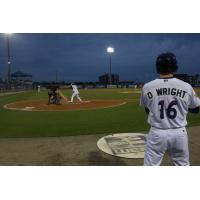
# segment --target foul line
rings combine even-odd
[[[26,91],[20,91],[18,92],[12,92],[0,93],[0,96],[6,96],[10,95],[17,94],[25,92]]]

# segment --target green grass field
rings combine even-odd
[[[80,111],[61,111],[63,112],[55,111],[51,112],[49,111],[43,112],[45,111],[32,112],[8,110],[2,107],[6,104],[17,101],[24,100],[47,99],[47,90],[40,93],[33,91],[5,96],[0,96],[0,138],[17,137],[37,137],[60,136],[78,135],[107,133],[130,132],[146,131],[149,128],[146,121],[147,116],[144,111],[139,105],[140,94],[138,89],[133,93],[119,93],[125,91],[134,91],[130,89],[94,89],[89,90],[80,90],[81,97],[84,99],[123,99],[136,100],[133,102],[129,102],[125,105],[118,107],[103,109],[84,110]],[[200,125],[200,115],[189,114],[188,118],[189,126],[193,126]],[[66,96],[71,97],[71,90],[63,91]],[[200,94],[199,88],[196,93]]]

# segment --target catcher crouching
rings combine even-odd
[[[63,98],[67,103],[68,101],[68,100],[59,89],[59,87],[57,86],[52,86],[51,88],[50,86],[50,91],[48,93],[48,104],[52,104],[59,105],[61,104],[61,99]]]

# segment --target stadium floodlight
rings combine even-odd
[[[114,53],[114,48],[112,47],[108,47],[107,50],[108,53]]]
[[[114,53],[114,48],[112,47],[107,47],[107,52],[109,55],[109,64],[110,62],[109,67],[109,83],[111,86],[112,82],[112,78],[111,75],[112,77],[111,68],[112,64],[111,59],[111,54]]]
[[[7,78],[7,84],[9,84],[11,77],[11,65],[10,50],[10,37],[12,33],[6,33],[7,37],[7,63],[8,67]]]

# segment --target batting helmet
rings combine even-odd
[[[163,53],[158,56],[156,61],[156,65],[157,73],[172,73],[177,71],[178,67],[176,57],[173,53],[169,52],[165,53]]]

